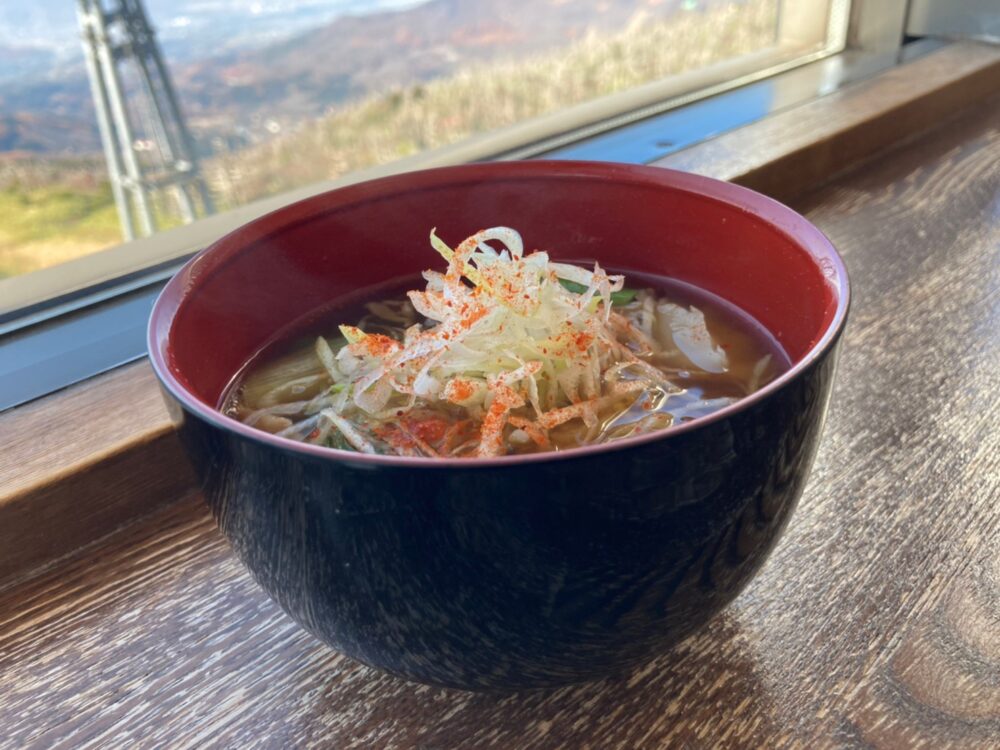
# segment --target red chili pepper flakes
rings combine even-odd
[[[475,389],[471,382],[460,378],[456,378],[452,380],[451,391],[455,401],[460,402],[466,401],[474,395]]]
[[[594,339],[593,335],[585,331],[581,331],[574,336],[574,342],[577,348],[581,351],[586,351]]]
[[[367,334],[360,344],[365,347],[370,355],[374,357],[381,357],[394,352],[399,349],[399,343],[394,339],[388,336],[380,334]]]
[[[489,310],[484,306],[479,306],[466,315],[461,321],[460,325],[464,328],[469,329],[476,322],[485,316]]]
[[[375,433],[377,437],[381,439],[386,443],[395,448],[406,449],[411,449],[415,446],[413,440],[400,429],[393,427],[394,428],[384,429]]]
[[[441,417],[432,417],[420,420],[416,419],[406,421],[406,427],[414,436],[427,443],[437,443],[443,439],[449,427],[449,422]]]

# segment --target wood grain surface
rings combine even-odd
[[[810,195],[799,206],[830,235],[847,259],[856,294],[825,439],[803,500],[772,560],[739,599],[699,633],[627,678],[559,690],[499,697],[425,688],[375,673],[316,643],[267,601],[233,557],[195,495],[158,511],[26,582],[0,591],[0,746],[15,748],[200,747],[472,748],[995,748],[1000,737],[1000,268],[1000,104],[994,103]]]
[[[194,478],[184,457],[149,364],[145,360],[104,374],[80,385],[0,414],[0,433],[4,438],[0,459],[0,583],[102,537],[116,527],[173,500],[193,486]]]

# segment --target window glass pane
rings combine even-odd
[[[0,279],[48,266],[122,242],[124,220],[137,236],[295,188],[408,156],[681,73],[781,46],[781,13],[779,0],[224,0],[35,0],[0,7]],[[106,105],[95,107],[93,80],[100,78],[102,47],[96,43],[93,70],[88,75],[75,5],[92,14],[123,8],[127,17],[147,16],[183,115],[183,126],[172,116],[170,95],[159,76],[154,49],[112,17],[89,27],[99,40],[101,30],[121,59],[112,65],[120,85],[105,82]],[[128,145],[117,151],[125,209],[117,208],[98,123],[102,111],[112,133],[126,132]],[[145,208],[136,201],[135,174],[145,183]],[[132,52],[147,63],[148,81]],[[823,13],[828,3],[816,0],[815,13]]]

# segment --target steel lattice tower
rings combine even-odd
[[[156,191],[169,189],[173,194],[184,223],[191,222],[199,211],[206,214],[214,210],[209,193],[201,176],[192,139],[185,125],[174,89],[141,0],[76,0],[85,56],[100,133],[109,171],[112,189],[125,237],[135,238],[137,220],[141,234],[149,235],[157,230],[153,202]]]

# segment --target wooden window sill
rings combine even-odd
[[[138,362],[0,416],[6,447],[0,458],[0,678],[8,690],[0,710],[0,736],[46,744],[114,744],[126,729],[133,740],[192,742],[210,725],[218,742],[239,745],[266,736],[332,744],[449,746],[489,741],[505,747],[686,745],[825,746],[847,735],[861,744],[989,747],[1000,718],[997,590],[1000,529],[995,505],[1000,493],[995,316],[1000,146],[1000,49],[958,43],[875,79],[672,156],[660,163],[726,178],[776,194],[815,221],[844,253],[854,280],[855,300],[831,416],[807,493],[782,545],[748,592],[700,633],[629,679],[503,700],[419,688],[372,672],[317,644],[283,617],[242,571],[202,507],[148,364]]]

